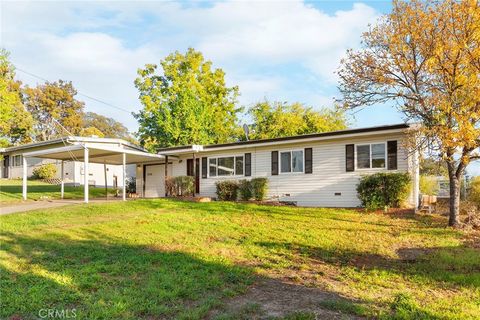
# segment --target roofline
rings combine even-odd
[[[318,138],[322,138],[338,136],[381,131],[407,129],[413,126],[413,125],[406,123],[400,124],[369,127],[353,129],[348,129],[328,132],[308,134],[276,138],[256,140],[233,142],[234,143],[212,144],[203,146],[203,151],[207,151],[212,149],[241,146],[246,145],[260,145],[275,142],[291,141]],[[193,145],[187,145],[185,146],[179,146],[160,149],[156,152],[160,154],[165,153],[170,153],[174,151],[188,151],[193,150]]]
[[[4,153],[16,151],[33,148],[64,142],[72,144],[72,142],[93,142],[114,143],[118,143],[123,145],[128,146],[141,151],[145,151],[145,149],[139,146],[133,144],[125,140],[116,138],[99,138],[89,137],[71,136],[62,137],[50,140],[31,143],[26,144],[22,145],[3,148],[0,149],[0,152]]]

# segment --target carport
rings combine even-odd
[[[88,181],[89,163],[97,163],[104,164],[104,168],[108,165],[122,165],[123,179],[122,199],[126,201],[126,165],[140,163],[153,163],[164,162],[165,156],[149,153],[144,151],[139,147],[134,146],[122,140],[116,139],[93,138],[69,137],[64,140],[64,146],[59,147],[47,148],[41,150],[29,152],[23,154],[23,178],[22,191],[23,199],[27,201],[27,174],[28,158],[40,158],[57,160],[61,160],[61,198],[64,199],[64,161],[83,161],[84,167],[84,202],[89,203],[89,186]]]

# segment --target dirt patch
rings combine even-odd
[[[213,310],[206,319],[215,319],[221,315],[229,315],[236,319],[265,319],[280,318],[294,314],[301,313],[311,314],[317,319],[364,319],[360,317],[339,311],[329,310],[338,307],[343,308],[347,308],[354,303],[336,294],[317,288],[303,286],[282,279],[262,278],[257,281],[254,285],[250,286],[245,294],[232,298],[221,309]]]

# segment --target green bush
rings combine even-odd
[[[362,205],[368,209],[376,209],[390,207],[400,207],[406,200],[409,194],[411,178],[407,173],[377,173],[371,175],[363,176],[357,186],[357,190],[358,196],[362,203]]]
[[[479,209],[480,207],[480,176],[479,176],[472,178],[472,179],[469,186],[468,200],[476,204]]]
[[[248,180],[240,180],[238,184],[238,188],[239,194],[241,200],[246,201],[250,200],[252,197],[252,191],[251,182]]]
[[[34,169],[32,173],[33,178],[36,179],[51,179],[55,178],[57,171],[56,165],[52,163],[48,163]]]
[[[252,194],[255,200],[260,201],[264,200],[266,197],[268,189],[268,179],[266,178],[255,178],[251,180],[251,186]]]
[[[437,195],[438,191],[439,191],[439,187],[437,179],[435,176],[432,176],[420,175],[419,187],[421,194],[428,195]]]
[[[175,177],[167,177],[166,182],[166,190],[168,196],[185,196],[192,195],[194,190],[194,177],[190,176],[179,176]]]
[[[222,181],[217,181],[216,184],[216,192],[218,199],[218,200],[227,201],[234,201],[237,199],[238,187],[238,182],[230,180],[226,180]]]

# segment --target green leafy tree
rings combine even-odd
[[[0,49],[0,140],[2,140],[2,145],[8,145],[18,143],[30,142],[30,138],[29,134],[32,127],[32,116],[26,111],[22,102],[21,83],[15,80],[15,69],[9,60],[9,54],[5,49]]]
[[[237,115],[242,110],[236,107],[238,92],[238,87],[227,87],[225,81],[225,72],[221,69],[212,69],[212,63],[205,60],[201,53],[191,48],[184,54],[176,52],[168,56],[160,62],[160,68],[154,64],[149,64],[137,71],[139,76],[135,81],[135,85],[139,91],[139,98],[144,108],[135,116],[140,125],[138,135],[142,144],[149,150],[155,150],[155,148],[179,145],[221,143],[234,140],[237,126]]]
[[[80,134],[82,130],[84,103],[75,99],[77,92],[71,82],[60,80],[57,82],[47,82],[34,88],[28,87],[25,88],[25,105],[34,118],[34,135],[36,141],[44,141],[69,134],[52,120],[55,119],[69,132],[74,135]]]
[[[111,118],[92,112],[87,112],[84,114],[83,125],[84,128],[88,128],[92,127],[97,129],[101,132],[103,137],[112,138],[120,138],[124,139],[127,138],[131,138],[127,128],[121,123]]]
[[[420,162],[420,174],[422,175],[433,176],[441,176],[448,177],[448,169],[446,164],[444,160],[439,159],[429,158],[422,158]]]
[[[299,103],[290,104],[278,102],[271,103],[267,101],[258,103],[248,111],[249,114],[252,118],[253,122],[251,126],[251,130],[250,139],[263,139],[281,137],[329,131],[341,130],[347,128],[347,120],[344,112],[340,110],[324,108],[316,110],[310,107],[306,107]]]

